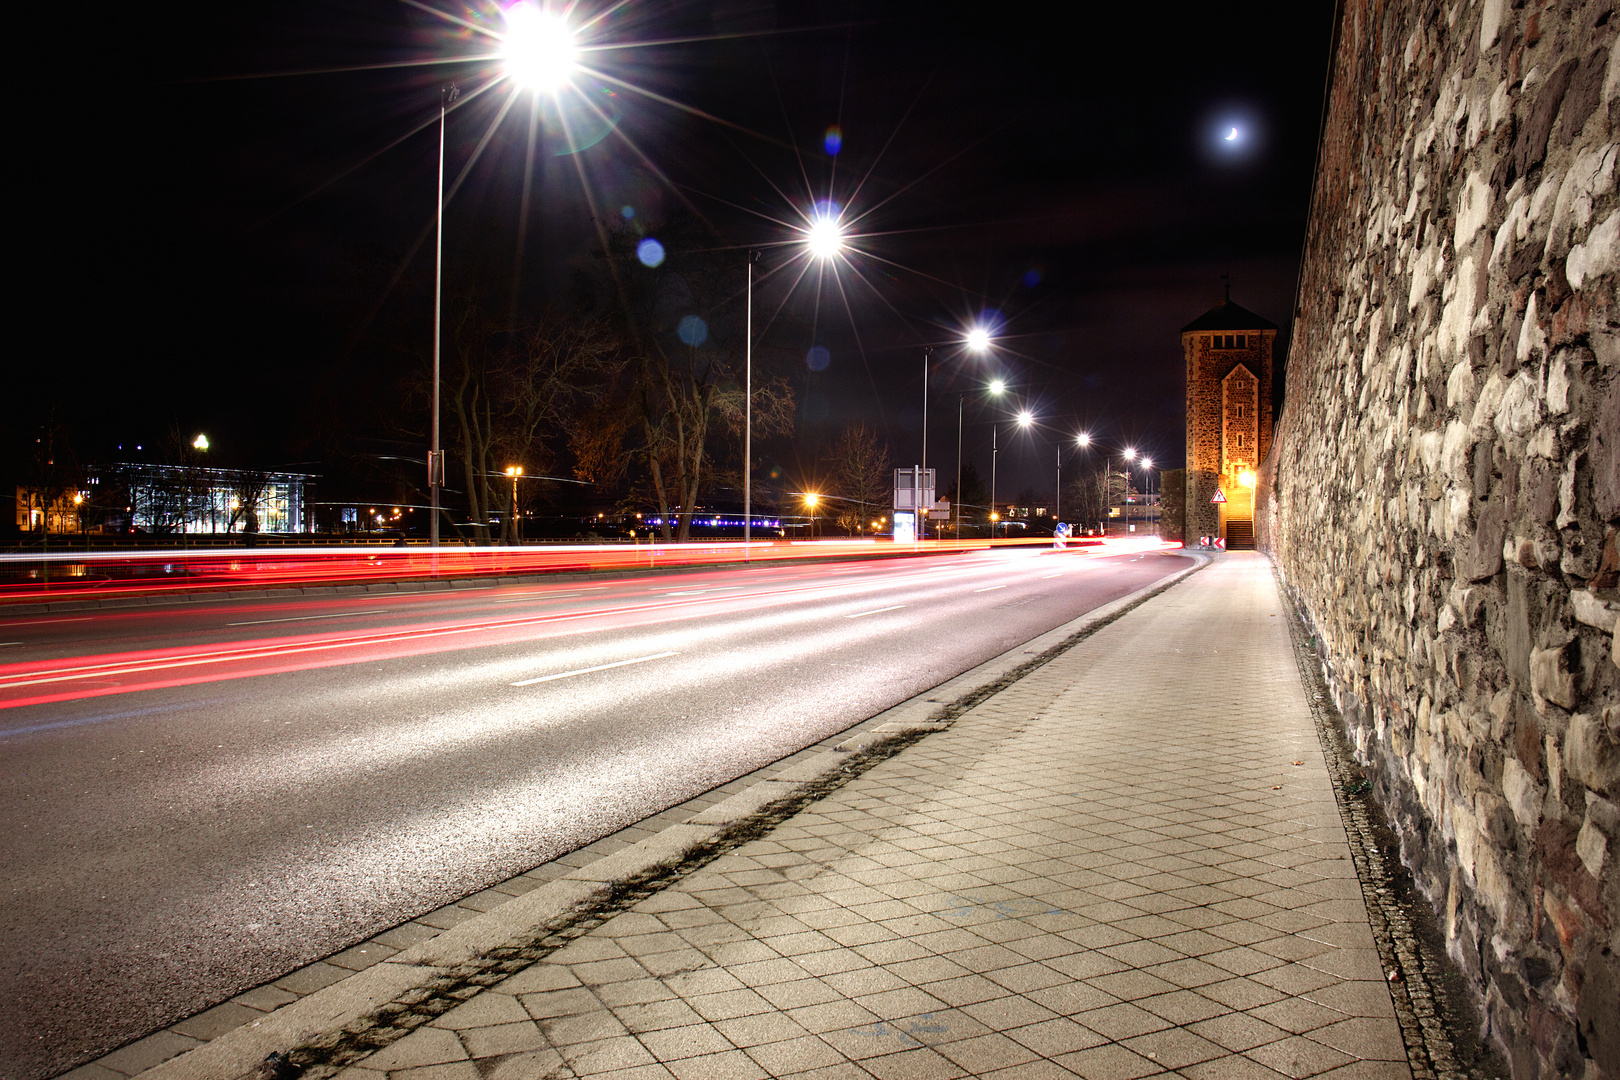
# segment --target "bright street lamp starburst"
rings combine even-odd
[[[504,9],[507,31],[502,41],[501,52],[506,75],[519,86],[537,92],[555,92],[565,86],[578,64],[579,50],[572,30],[561,16],[547,10],[528,0],[521,0]]]
[[[806,232],[806,244],[811,254],[818,259],[831,258],[841,253],[845,244],[842,224],[835,216],[823,215],[813,220]]]
[[[992,341],[990,332],[982,327],[973,327],[966,336],[966,343],[970,349],[976,352],[983,352],[988,350]]]

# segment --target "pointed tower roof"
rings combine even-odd
[[[1205,331],[1268,330],[1278,330],[1276,325],[1260,316],[1228,300],[1218,304],[1207,312],[1182,328],[1182,333]]]

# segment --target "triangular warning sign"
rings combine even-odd
[[[1224,494],[1224,491],[1218,488],[1211,499],[1211,504],[1222,504],[1227,502],[1227,498]]]

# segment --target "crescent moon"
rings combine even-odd
[[[1225,141],[1235,141],[1240,133],[1236,127],[1233,127],[1225,137]]]

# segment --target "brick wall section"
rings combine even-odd
[[[1614,0],[1459,0],[1455,4],[1344,1],[1298,302],[1285,404],[1260,489],[1259,537],[1315,623],[1345,720],[1402,840],[1402,856],[1443,917],[1449,948],[1478,992],[1488,1036],[1505,1050],[1516,1078],[1620,1076],[1620,660],[1616,654],[1616,526],[1620,521],[1620,221],[1616,191],[1620,100]]]
[[[1272,353],[1276,330],[1256,327],[1245,331],[1245,349],[1214,348],[1210,332],[1183,332],[1182,339],[1187,368],[1187,460],[1185,537],[1195,544],[1199,536],[1224,536],[1225,512],[1210,501],[1219,487],[1231,499],[1240,497],[1231,473],[1241,463],[1253,468],[1266,458],[1272,438]],[[1241,364],[1259,385],[1249,392],[1246,416],[1238,421],[1227,399],[1228,379]],[[1245,431],[1245,449],[1237,449],[1235,435]]]

